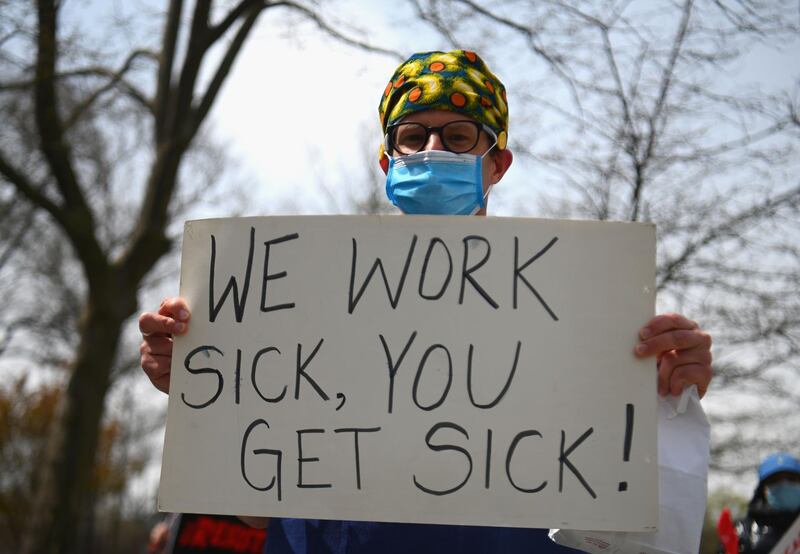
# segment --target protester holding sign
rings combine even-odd
[[[507,148],[508,114],[505,87],[474,52],[466,51],[416,53],[398,68],[382,94],[378,113],[386,139],[381,149],[380,163],[387,176],[387,197],[405,214],[485,215],[490,191],[500,181],[512,163],[513,156]],[[571,552],[550,542],[545,530],[513,528],[285,519],[247,518],[252,524],[269,525],[266,552]],[[678,394],[686,387],[696,384],[702,396],[711,380],[711,338],[692,321],[678,314],[654,316],[639,332],[640,343],[631,346],[638,357],[655,357],[658,365],[658,390],[661,395]],[[183,299],[171,298],[164,301],[157,312],[145,312],[139,319],[144,340],[141,347],[141,365],[155,387],[165,392],[169,390],[173,335],[186,333],[190,317],[189,307]]]
[[[758,468],[759,481],[748,507],[747,516],[733,524],[732,529],[735,534],[739,552],[751,554],[768,554],[775,551],[774,548],[789,531],[791,526],[800,519],[800,459],[788,453],[771,453],[761,463]],[[795,528],[793,539],[800,539]],[[794,546],[800,551],[800,541]],[[719,552],[725,552],[721,545]]]

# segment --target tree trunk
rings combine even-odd
[[[108,279],[100,291],[91,291],[83,318],[79,345],[66,392],[59,407],[59,413],[51,433],[46,456],[43,462],[35,506],[21,551],[25,554],[71,554],[79,552],[78,538],[82,517],[93,508],[90,504],[90,494],[92,471],[104,406],[104,400],[110,384],[110,371],[115,358],[123,322],[136,308],[136,288],[128,286],[122,291],[112,285],[114,279]]]

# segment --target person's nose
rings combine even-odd
[[[436,150],[441,151],[447,150],[446,149],[440,136],[439,131],[431,130],[427,141],[423,149],[425,151],[432,151]]]

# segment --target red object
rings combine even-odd
[[[717,531],[726,554],[738,554],[739,550],[739,538],[734,526],[729,508],[725,507],[723,510],[717,525]]]
[[[263,550],[267,532],[265,529],[253,529],[233,516],[182,514],[176,542],[171,554],[260,554]]]

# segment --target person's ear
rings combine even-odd
[[[507,149],[496,151],[492,158],[493,165],[489,175],[490,184],[494,185],[500,181],[513,162],[513,155],[511,151]]]
[[[388,174],[389,163],[389,159],[386,153],[384,144],[380,144],[378,155],[379,164],[384,174]]]

